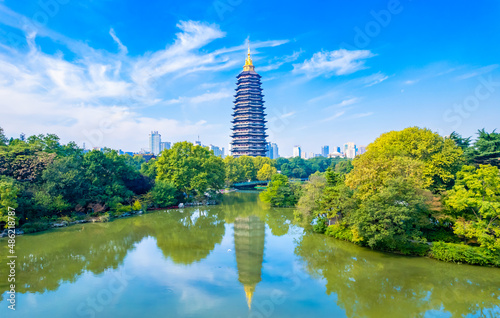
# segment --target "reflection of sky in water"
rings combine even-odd
[[[97,275],[87,269],[82,272],[76,267],[71,282],[59,280],[58,286],[42,293],[25,292],[17,294],[17,309],[15,313],[7,309],[6,292],[0,308],[0,317],[90,317],[93,312],[99,317],[307,317],[313,313],[317,317],[356,317],[360,314],[370,317],[387,317],[392,314],[399,317],[419,315],[423,317],[450,317],[455,302],[471,308],[469,317],[478,317],[482,305],[485,317],[500,317],[500,307],[490,309],[495,299],[479,299],[476,293],[494,291],[498,297],[499,280],[500,270],[442,263],[422,258],[407,258],[375,252],[319,235],[305,234],[301,227],[289,226],[292,215],[280,216],[281,224],[271,223],[265,225],[265,233],[239,230],[239,264],[236,257],[234,223],[237,218],[244,228],[252,217],[248,211],[241,217],[228,206],[220,206],[231,221],[213,235],[224,235],[214,238],[215,246],[205,257],[203,251],[198,258],[186,258],[176,246],[184,246],[182,240],[193,240],[195,246],[198,232],[205,241],[210,233],[193,231],[199,230],[192,225],[220,212],[218,207],[211,207],[208,213],[202,208],[185,209],[178,217],[162,212],[112,222],[104,227],[97,225],[88,225],[89,243],[77,238],[80,253],[59,261],[64,263],[61,269],[70,271],[73,259],[92,256],[83,252],[92,244],[92,254],[102,248],[95,235],[108,235],[117,242],[129,240],[133,245],[123,244],[124,254],[112,253],[114,246],[104,252],[106,257],[116,258],[116,269],[109,268]],[[63,231],[23,237],[20,244],[28,247],[35,240],[63,235],[65,231],[80,235],[75,228]],[[241,279],[253,284],[250,316],[246,298],[250,289],[243,286]],[[268,222],[275,210],[269,210],[258,216]],[[93,308],[86,302],[98,298],[104,300]],[[254,261],[251,255],[263,255],[263,261]],[[56,273],[44,273],[50,279],[61,277]],[[211,218],[213,224],[224,222],[224,218]],[[171,227],[176,222],[182,222],[187,227]],[[264,236],[265,240],[264,251],[259,243]],[[152,222],[158,223],[156,228],[146,227]],[[180,231],[177,235],[169,236],[169,231]],[[253,235],[253,239],[246,243],[245,237]],[[139,236],[130,237],[131,231]],[[441,301],[449,307],[439,306]],[[55,249],[57,253],[69,252]],[[35,272],[30,277],[38,277]],[[201,259],[193,262],[188,259]],[[36,269],[35,263],[30,269]]]

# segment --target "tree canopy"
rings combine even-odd
[[[367,196],[376,192],[379,187],[383,185],[386,180],[400,176],[420,187],[434,191],[443,191],[452,187],[455,174],[460,168],[464,161],[462,149],[456,145],[454,141],[448,138],[444,138],[428,129],[424,129],[412,126],[401,131],[393,131],[383,134],[369,145],[366,153],[356,158],[353,163],[354,169],[347,176],[346,182],[352,189],[356,188]]]
[[[162,180],[171,182],[178,189],[189,196],[202,195],[208,190],[218,190],[224,188],[224,178],[225,174],[224,163],[222,159],[213,155],[208,149],[200,146],[196,146],[188,142],[175,143],[171,149],[164,150],[157,161],[157,180]]]
[[[450,207],[458,218],[454,226],[454,233],[476,240],[482,246],[495,250],[500,249],[500,172],[498,168],[490,165],[480,165],[479,169],[471,166],[464,166],[457,176],[456,184],[448,194],[446,201],[447,206]]]

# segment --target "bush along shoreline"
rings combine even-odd
[[[110,222],[116,219],[128,217],[136,215],[140,215],[161,210],[180,209],[190,207],[198,206],[217,205],[219,202],[215,200],[206,200],[202,202],[196,202],[180,203],[179,205],[164,207],[149,208],[144,213],[143,209],[139,210],[126,209],[126,211],[118,212],[112,212],[112,211],[96,216],[81,214],[75,214],[70,217],[66,216],[53,220],[37,220],[39,221],[25,223],[20,229],[16,229],[16,235],[30,234],[44,231],[55,228],[60,228],[78,224],[91,223],[101,223]],[[6,229],[0,233],[0,238],[7,237],[8,235],[8,230]]]
[[[340,170],[350,168],[351,162],[343,158],[327,158],[319,157],[308,160],[297,158],[292,159],[242,156],[237,158],[230,156],[223,159],[214,155],[208,148],[186,142],[175,143],[171,149],[165,150],[158,156],[120,154],[116,151],[108,148],[90,151],[79,148],[75,143],[61,144],[58,136],[53,134],[28,136],[28,138],[8,139],[0,126],[0,228],[4,228],[8,220],[8,211],[15,209],[16,226],[19,233],[24,232],[20,229],[24,226],[27,233],[59,225],[87,219],[98,220],[105,220],[121,213],[164,207],[175,206],[181,202],[198,204],[207,200],[218,200],[222,189],[230,187],[235,183],[262,180],[268,180],[279,171],[284,175],[293,178],[306,178],[314,172],[324,172],[329,166],[334,166]],[[141,206],[133,207],[138,201]]]
[[[273,176],[268,188],[260,195],[261,200],[277,207],[295,203],[297,208],[295,214],[296,221],[306,227],[313,223],[313,231],[338,239],[347,241],[376,250],[407,255],[424,256],[447,262],[500,267],[500,134],[495,132],[487,133],[484,129],[478,131],[478,136],[474,142],[455,133],[445,138],[427,129],[413,127],[383,134],[367,147],[367,152],[355,158],[350,169],[340,172],[330,168],[323,173],[316,173],[310,176],[309,181],[298,187],[283,176]]]

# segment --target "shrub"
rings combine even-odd
[[[140,201],[138,200],[136,200],[133,204],[132,206],[132,210],[137,211],[138,211],[142,209],[142,205]]]
[[[451,229],[441,227],[435,230],[424,230],[423,232],[424,236],[428,241],[433,242],[437,242],[439,241],[449,243],[460,243],[460,239],[455,235]]]
[[[126,205],[122,205],[121,203],[117,203],[114,209],[115,215],[119,214],[120,216],[123,213],[127,212],[131,212],[132,210],[132,206]]]
[[[33,222],[27,223],[22,226],[22,230],[27,234],[32,233],[43,231],[44,231],[50,228],[50,223],[41,221],[37,221],[39,222]]]
[[[161,180],[157,180],[152,190],[151,189],[151,194],[154,204],[160,207],[166,207],[174,205],[179,202],[177,198],[179,197],[179,193],[174,184],[170,182]]]
[[[110,217],[109,213],[106,213],[98,217],[98,220],[101,222],[109,222],[110,218]]]
[[[323,217],[320,217],[316,219],[316,222],[313,227],[313,231],[317,233],[325,233],[326,230],[328,226],[327,223],[328,220],[327,219]]]
[[[430,249],[430,245],[424,243],[406,242],[404,243],[397,244],[395,250],[401,254],[406,255],[414,255],[423,256],[427,255]]]
[[[327,227],[325,234],[332,237],[342,240],[353,242],[353,234],[352,230],[346,227],[345,224],[341,223],[337,223]]]
[[[64,221],[69,223],[73,221],[73,219],[69,216],[63,216],[59,218],[59,221]]]
[[[436,259],[449,262],[466,263],[476,265],[492,265],[500,268],[500,253],[491,251],[486,248],[480,247],[475,247],[459,244],[440,242],[436,242],[431,246],[430,256]]]

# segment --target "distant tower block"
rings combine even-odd
[[[233,110],[234,110],[232,123],[233,125],[232,132],[231,153],[233,157],[248,156],[266,156],[266,124],[263,102],[263,98],[260,78],[262,77],[255,72],[253,63],[250,54],[250,48],[248,48],[248,56],[242,71],[237,77],[237,86]]]

